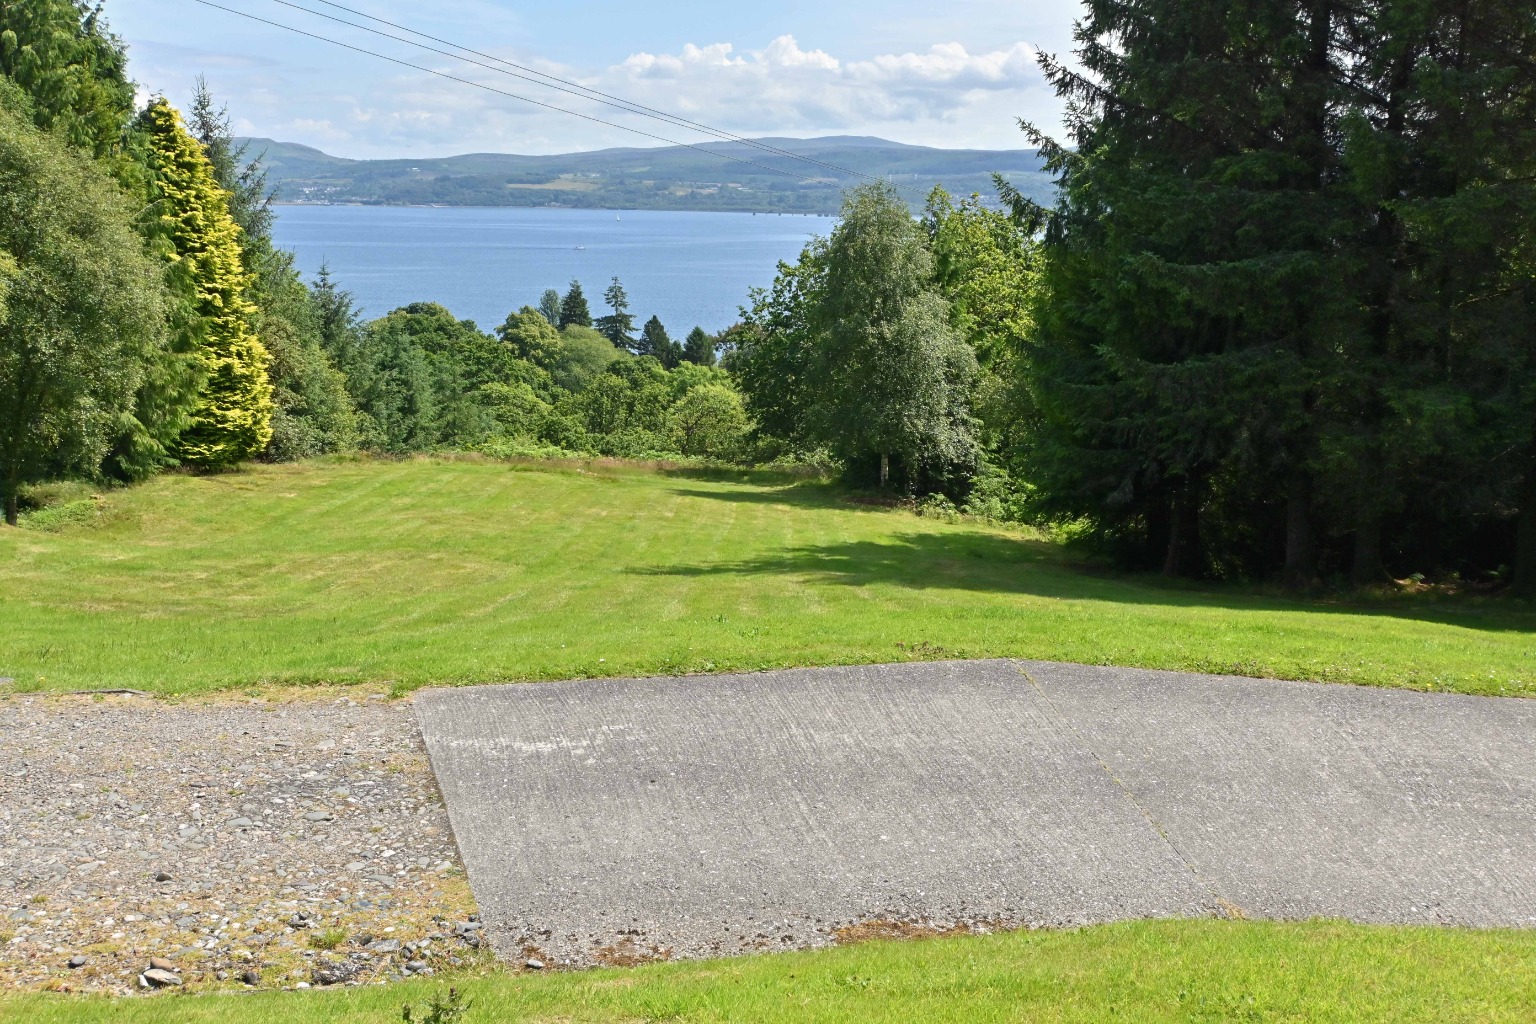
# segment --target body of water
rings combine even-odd
[[[828,217],[703,212],[498,208],[444,208],[286,205],[277,207],[273,236],[278,247],[293,251],[307,281],[326,263],[338,284],[352,293],[368,319],[414,301],[434,301],[487,330],[499,325],[510,310],[537,303],[546,287],[564,292],[572,279],[580,280],[595,317],[608,312],[601,295],[616,274],[628,293],[637,328],[654,313],[678,339],[696,324],[714,332],[734,323],[751,287],[771,284],[778,260],[794,260],[812,235],[829,233],[835,221]]]

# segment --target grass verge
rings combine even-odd
[[[127,687],[177,694],[267,684],[387,682],[403,689],[423,684],[681,673],[944,658],[1005,656],[1515,695],[1536,690],[1535,616],[1520,602],[1467,598],[1404,599],[1356,605],[1292,600],[1236,588],[1183,586],[1085,571],[1056,545],[1026,534],[967,523],[951,524],[852,502],[835,486],[743,473],[694,473],[620,467],[423,459],[400,462],[324,461],[201,477],[169,475],[105,498],[89,516],[58,515],[48,531],[0,529],[0,593],[5,594],[0,671],[22,689]]]
[[[472,1004],[462,1023],[494,1022],[914,1022],[1362,1022],[1529,1022],[1536,1013],[1536,932],[1362,926],[1330,922],[1277,923],[1202,920],[1141,922],[1071,930],[864,944],[822,951],[548,975],[494,973],[476,978],[438,979],[340,991],[113,999],[57,996],[0,996],[0,1018],[38,1024],[243,1024],[395,1021],[405,1003],[420,1005],[452,984],[462,989]]]

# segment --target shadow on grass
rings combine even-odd
[[[859,508],[861,503],[845,488],[837,484],[823,481],[808,481],[768,487],[756,480],[744,480],[739,477],[733,478],[724,477],[707,481],[729,484],[748,485],[719,490],[708,490],[686,487],[675,487],[670,490],[677,496],[735,503],[771,505],[788,505],[809,509],[843,508],[851,510]],[[703,482],[709,478],[695,477]]]
[[[1536,617],[1527,611],[1437,600],[1435,604],[1405,604],[1410,600],[1348,603],[1283,597],[1228,585],[1163,580],[1148,576],[1089,572],[1070,563],[1057,543],[1000,534],[959,532],[905,532],[886,539],[797,546],[756,558],[697,564],[630,568],[632,575],[682,577],[796,575],[818,583],[855,587],[882,585],[915,589],[1025,595],[1050,599],[1257,612],[1308,612],[1316,614],[1399,618],[1495,632],[1515,632],[1536,630]],[[724,500],[766,500],[816,505],[845,503],[835,492],[758,499],[734,492],[717,496]]]

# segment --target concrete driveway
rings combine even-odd
[[[538,955],[576,964],[827,944],[839,928],[873,919],[991,927],[1218,914],[1478,925],[1536,925],[1536,702],[1029,662],[987,661],[907,664],[646,680],[600,680],[439,690],[418,695],[418,719],[491,940],[505,956]]]

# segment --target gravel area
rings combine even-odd
[[[475,908],[408,702],[333,690],[278,697],[178,704],[148,697],[8,695],[0,700],[0,988],[131,992],[148,988],[291,987],[362,984],[468,965],[484,955]]]

